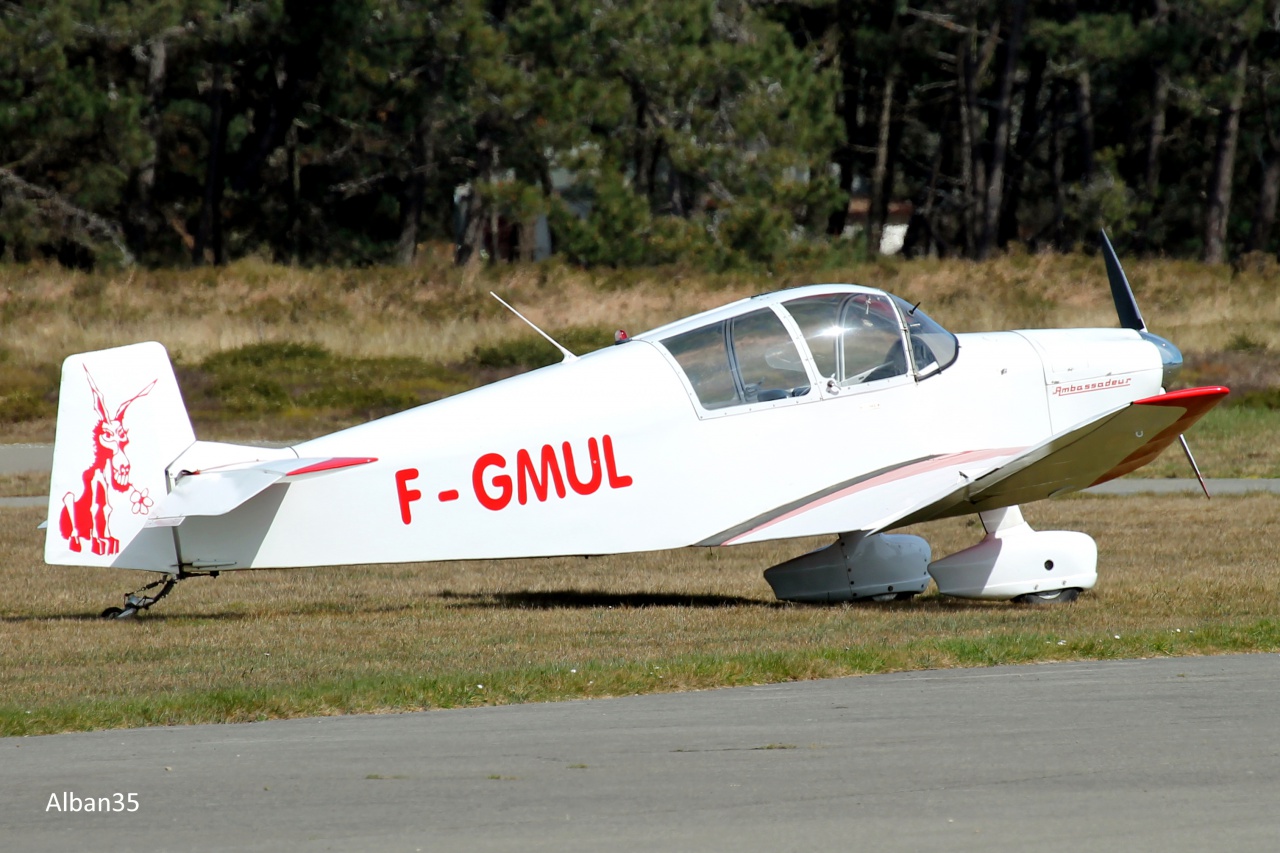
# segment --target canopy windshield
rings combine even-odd
[[[763,306],[748,300],[707,317],[702,325],[682,324],[659,339],[684,374],[702,410],[751,409],[762,403],[782,404],[790,398],[807,396],[814,384],[825,385],[833,381],[844,387],[884,387],[934,375],[955,361],[958,349],[957,339],[922,312],[901,299],[879,291],[846,286],[839,290],[810,287],[789,299],[780,293]]]
[[[954,362],[957,352],[956,338],[922,312],[899,298],[879,293],[834,293],[803,297],[785,302],[784,306],[800,328],[820,374],[845,386],[868,383],[914,373],[920,378],[934,374]],[[904,346],[904,325],[909,349]]]
[[[900,297],[893,296],[905,319],[910,339],[917,375],[922,378],[937,373],[953,364],[958,354],[958,342],[956,337],[923,312]]]

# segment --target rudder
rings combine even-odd
[[[153,506],[167,491],[165,468],[196,440],[166,349],[157,341],[69,356],[63,363],[45,542],[45,561],[50,564],[104,566],[169,571],[176,565],[173,537],[168,531],[142,529]]]

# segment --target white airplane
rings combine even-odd
[[[1031,530],[1017,505],[1089,487],[1145,466],[1229,392],[1222,386],[1166,392],[1182,361],[1174,345],[1146,331],[1127,281],[1104,234],[1109,277],[1123,328],[1022,331],[953,335],[911,304],[877,289],[846,284],[814,285],[748,298],[623,340],[615,346],[542,369],[287,448],[245,446],[196,440],[166,351],[154,342],[70,356],[63,367],[45,548],[46,563],[142,569],[160,576],[102,615],[122,618],[149,607],[185,578],[243,569],[619,553],[835,534],[835,543],[768,569],[764,576],[780,599],[799,601],[885,600],[919,595],[933,580],[942,594],[977,599],[1067,601],[1096,584],[1096,544],[1086,533]],[[978,513],[987,535],[975,546],[936,561],[923,537],[886,532],[915,522]]]

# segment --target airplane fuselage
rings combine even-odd
[[[869,530],[891,521],[912,498],[977,477],[1052,435],[1129,402],[1161,393],[1161,354],[1135,331],[1099,329],[981,333],[958,336],[959,354],[943,369],[921,376],[917,366],[895,376],[840,386],[821,374],[802,337],[790,328],[802,362],[778,360],[804,380],[786,396],[708,409],[666,341],[724,320],[776,307],[797,290],[727,306],[632,339],[623,344],[295,446],[287,451],[301,457],[376,457],[376,462],[272,487],[226,515],[187,518],[176,528],[184,561],[236,568],[613,553]],[[833,286],[800,289],[817,293],[880,293],[868,289]],[[171,469],[195,468],[187,456]]]

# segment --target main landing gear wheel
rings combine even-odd
[[[1013,599],[1014,603],[1025,604],[1063,604],[1073,602],[1077,599],[1082,590],[1078,588],[1068,588],[1057,590],[1024,594]]]

